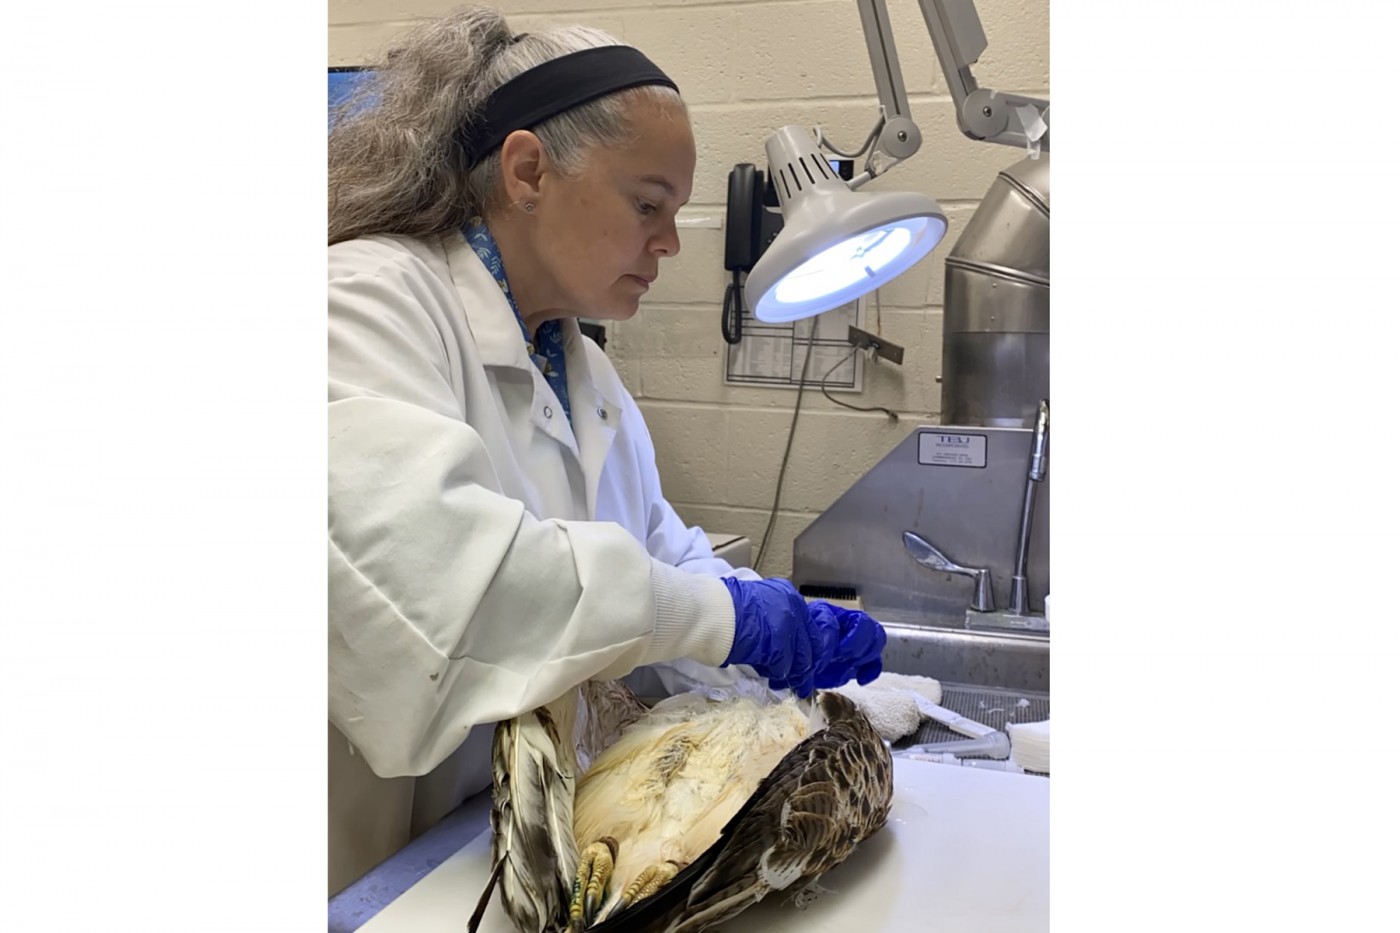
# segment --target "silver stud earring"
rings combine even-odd
[[[535,204],[532,202],[526,202],[523,206],[524,211],[529,214],[532,214],[535,210]]]

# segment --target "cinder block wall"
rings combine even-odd
[[[879,113],[876,94],[855,0],[498,0],[515,28],[528,31],[568,22],[596,26],[641,49],[678,82],[691,110],[699,157],[692,202],[683,215],[701,223],[723,219],[728,171],[739,161],[764,166],[763,141],[772,130],[784,124],[820,125],[845,149],[859,146]],[[918,424],[939,418],[944,260],[998,171],[1022,157],[1015,149],[971,142],[958,132],[952,106],[917,0],[887,0],[913,117],[924,135],[918,154],[869,186],[870,190],[912,188],[937,197],[950,218],[950,231],[932,255],[880,292],[879,332],[906,348],[904,366],[867,365],[863,394],[836,396],[855,405],[883,405],[901,414],[897,425],[878,413],[857,413],[835,406],[814,390],[805,391],[778,516],[760,571],[770,575],[787,575],[795,536]],[[681,229],[682,253],[665,264],[636,319],[608,325],[608,352],[644,412],[656,442],[664,490],[683,518],[712,531],[747,534],[757,547],[768,521],[796,393],[790,390],[726,386],[719,318],[725,284],[722,229],[702,225]],[[974,71],[982,87],[1040,96],[1049,94],[1049,0],[976,0],[989,46]],[[403,26],[457,6],[448,0],[329,0],[329,65],[360,64]],[[872,300],[866,325],[878,324]]]

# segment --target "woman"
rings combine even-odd
[[[709,666],[747,664],[774,687],[802,693],[878,675],[885,632],[867,615],[804,601],[787,581],[765,580],[715,559],[702,532],[686,528],[662,495],[651,441],[639,410],[601,349],[581,336],[575,318],[629,319],[666,259],[680,250],[674,217],[690,195],[696,155],[687,114],[675,85],[640,53],[595,30],[577,27],[515,36],[497,11],[472,7],[421,28],[390,51],[357,115],[341,117],[330,137],[329,404],[330,719],[377,776],[424,775],[448,761],[435,810],[442,812],[489,784],[485,726],[548,702],[586,678],[620,676],[641,665],[683,658]],[[455,754],[477,726],[471,751]]]

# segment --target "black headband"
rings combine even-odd
[[[466,150],[470,165],[474,167],[499,146],[511,132],[532,127],[564,112],[610,93],[645,85],[663,85],[679,91],[677,85],[639,51],[627,46],[613,45],[587,49],[562,56],[530,69],[505,83],[487,98],[481,114],[474,124],[459,131],[458,138]]]

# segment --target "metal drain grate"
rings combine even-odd
[[[944,683],[942,687],[942,699],[940,705],[969,719],[1004,731],[1008,723],[1040,722],[1049,718],[1049,695],[1045,693],[1007,691],[976,686],[966,686]],[[967,737],[933,721],[926,721],[916,733],[892,744],[896,750],[915,745],[938,743],[961,740]]]

